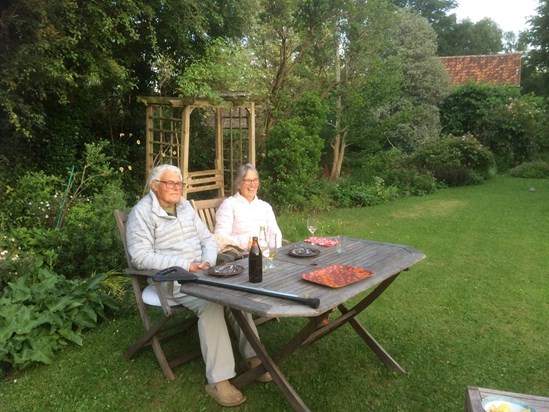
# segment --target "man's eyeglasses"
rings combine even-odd
[[[247,183],[245,184],[258,183],[259,181],[259,179],[257,178],[253,179],[242,179],[242,182]]]
[[[155,180],[158,182],[163,183],[165,184],[167,189],[175,189],[173,188],[181,189],[185,187],[186,185],[186,184],[182,182],[167,181],[159,180]]]

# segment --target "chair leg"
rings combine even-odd
[[[127,349],[123,356],[127,359],[132,359],[143,347],[151,345],[156,358],[162,370],[165,377],[169,380],[175,380],[173,368],[201,356],[200,349],[186,352],[176,356],[169,360],[166,356],[162,347],[161,341],[169,339],[186,333],[197,325],[198,317],[189,318],[177,327],[172,328],[169,330],[162,330],[171,318],[164,316],[155,323],[151,325],[149,318],[147,316],[149,327],[145,332],[131,347]]]
[[[151,342],[153,350],[155,354],[157,360],[165,376],[169,380],[175,380],[175,376],[168,362],[162,349],[158,337],[153,337]]]
[[[169,318],[164,317],[145,331],[141,338],[140,338],[129,348],[128,348],[124,354],[125,359],[130,359],[138,353],[140,349],[141,349],[148,344],[151,343],[151,338],[152,340],[167,322]]]

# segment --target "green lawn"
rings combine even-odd
[[[361,321],[407,371],[406,375],[396,374],[384,366],[347,326],[292,357],[281,366],[291,383],[313,411],[462,411],[466,386],[471,385],[549,396],[549,180],[528,180],[499,176],[482,185],[445,190],[422,198],[411,198],[372,208],[339,210],[324,214],[318,235],[334,234],[340,228],[349,236],[411,245],[425,253],[427,258],[399,277],[381,298],[361,316]],[[34,367],[11,375],[0,383],[0,411],[177,411],[224,410],[204,394],[203,362],[199,359],[176,370],[177,379],[171,383],[165,380],[151,352],[144,352],[132,361],[125,361],[121,353],[140,332],[140,322],[133,311],[129,310],[117,319],[102,325],[85,336],[83,347],[71,346],[60,352],[54,365]],[[291,409],[273,383],[253,385],[243,390],[249,401],[234,411],[286,411]],[[260,326],[262,341],[270,348],[277,348],[304,320],[283,319]],[[279,218],[286,239],[295,240],[306,236],[305,216],[287,215]]]

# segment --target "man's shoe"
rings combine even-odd
[[[246,399],[240,391],[227,381],[223,381],[216,384],[209,384],[205,386],[206,393],[222,406],[230,407],[239,405],[246,401]]]
[[[245,364],[246,369],[251,369],[257,366],[261,363],[260,359],[256,356],[247,360]],[[256,381],[262,383],[266,383],[272,381],[272,377],[269,372],[267,372],[263,374],[256,378]]]

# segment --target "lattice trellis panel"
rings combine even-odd
[[[166,105],[152,105],[147,107],[147,155],[152,157],[147,163],[148,169],[157,165],[169,163],[181,167],[181,150],[183,146],[182,126],[183,120],[183,109],[179,107],[174,107]]]
[[[207,101],[182,98],[150,97],[139,97],[138,100],[146,105],[146,166],[148,171],[155,166],[166,163],[176,165],[182,170],[186,187],[184,194],[215,190],[218,196],[225,196],[225,189],[230,193],[234,192],[233,179],[239,166],[244,163],[255,163],[256,148],[255,143],[255,104],[242,99],[243,95],[225,96],[225,100],[220,104]],[[208,118],[215,131],[215,155],[213,170],[189,171],[190,141],[190,118],[192,111],[197,108],[204,108],[212,110],[212,116]]]

